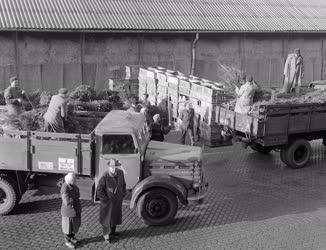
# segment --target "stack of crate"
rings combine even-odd
[[[174,71],[167,71],[166,76],[167,76],[168,88],[168,94],[170,101],[170,103],[172,108],[172,112],[171,116],[175,122],[178,116],[178,112],[179,96],[178,87],[179,89],[179,78],[177,77],[178,73]]]
[[[114,78],[114,77],[108,80],[109,89],[116,91],[117,91],[120,97],[123,101],[128,99],[131,95],[135,95],[137,96],[139,91],[138,88],[139,83],[138,78],[139,67],[135,66],[126,66],[123,72],[122,68],[119,72],[119,78]]]
[[[126,75],[125,77],[126,85],[128,86],[128,90],[130,94],[130,95],[134,95],[137,96],[139,92],[139,82],[138,78],[139,72],[139,66],[126,66],[125,75]]]
[[[219,85],[210,81],[201,78],[202,93],[201,91],[201,113],[202,117],[201,126],[201,130],[200,128],[202,139],[210,146],[217,146],[223,144],[221,133],[221,129],[219,125],[215,122],[215,118],[216,106],[224,102],[225,91],[224,90],[223,85]]]
[[[157,82],[156,73],[156,69],[154,68],[149,67],[148,69],[147,67],[147,80],[146,78],[147,94],[149,95],[148,100],[151,104],[155,105],[157,102]]]
[[[142,97],[143,95],[147,93],[147,72],[148,72],[147,68],[140,68],[139,70],[138,79],[139,83],[138,90],[138,97]]]
[[[166,72],[164,68],[159,68],[158,66],[157,72],[157,76],[156,74],[157,80],[157,105],[158,105],[163,102],[162,101],[166,100],[166,99],[168,95],[168,85]]]

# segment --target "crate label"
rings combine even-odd
[[[59,158],[58,161],[58,166],[59,170],[66,171],[74,171],[74,159],[72,158]]]
[[[52,170],[54,169],[53,162],[38,162],[38,168],[41,170]]]

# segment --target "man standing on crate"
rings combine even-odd
[[[194,110],[192,107],[191,103],[187,102],[184,104],[185,108],[181,111],[179,118],[181,122],[181,134],[182,132],[181,139],[181,143],[185,145],[186,135],[189,134],[190,142],[192,147],[194,144],[194,114],[195,116]]]
[[[7,110],[9,115],[18,115],[22,112],[23,106],[23,99],[27,97],[26,96],[25,91],[20,88],[19,85],[17,77],[11,77],[10,80],[10,86],[5,90],[4,95],[6,103]]]
[[[304,75],[303,70],[303,58],[300,53],[300,49],[296,48],[293,53],[289,54],[285,63],[284,70],[284,83],[282,92],[285,93],[289,93],[295,91],[295,93],[299,94],[301,86],[302,79]]]
[[[62,120],[67,118],[67,104],[66,102],[68,90],[65,88],[60,88],[57,95],[52,96],[47,112],[45,113],[43,117],[45,122],[44,127],[45,125],[45,131],[50,132],[63,133],[65,132],[64,127],[64,120]]]

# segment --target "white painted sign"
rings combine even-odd
[[[66,171],[72,171],[76,170],[74,168],[74,159],[72,158],[59,158],[58,161],[58,166],[59,170]]]
[[[53,162],[38,162],[38,168],[41,170],[52,170],[54,169]]]

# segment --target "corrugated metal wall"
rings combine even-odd
[[[127,65],[162,66],[189,74],[191,67],[191,48],[194,34],[134,34],[122,33],[118,34],[106,33],[61,33],[1,32],[0,37],[0,88],[4,89],[8,84],[9,76],[18,75],[24,89],[31,91],[38,89],[54,91],[63,86],[72,89],[81,83],[93,85],[98,89],[105,87],[109,78],[120,78],[124,76],[121,70]],[[300,46],[305,64],[305,75],[304,82],[326,78],[326,49],[324,45],[326,34],[230,34],[201,34],[196,47],[196,55],[195,74],[216,81],[221,81],[225,78],[223,71],[225,67],[236,70],[242,69],[253,75],[256,81],[265,86],[281,86],[283,79],[283,67],[287,54],[295,48]]]

